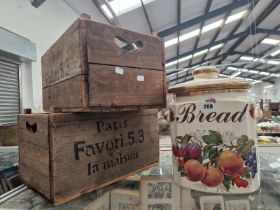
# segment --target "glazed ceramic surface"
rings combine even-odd
[[[214,77],[212,71],[209,77],[200,69],[203,76],[185,84],[173,87],[168,91],[174,93],[174,100],[170,104],[170,120],[173,156],[174,178],[176,182],[182,186],[196,190],[208,192],[229,194],[234,193],[249,193],[257,190],[260,185],[259,168],[256,133],[255,104],[249,93],[250,84],[246,81],[238,79],[218,79],[218,71]],[[206,91],[209,84],[209,91]]]

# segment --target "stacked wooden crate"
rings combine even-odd
[[[22,180],[56,205],[62,204],[82,194],[120,180],[129,175],[146,168],[158,162],[159,148],[158,128],[156,114],[158,108],[165,106],[165,82],[163,42],[160,38],[131,31],[85,19],[78,19],[73,24],[42,57],[43,99],[43,105],[48,114],[30,114],[19,116],[20,175]]]

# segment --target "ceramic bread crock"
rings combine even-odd
[[[260,186],[259,163],[257,151],[255,107],[254,99],[250,97],[249,91],[251,84],[246,80],[234,78],[218,78],[219,70],[215,67],[199,67],[193,71],[193,81],[176,85],[169,88],[169,93],[174,94],[174,99],[170,104],[170,122],[172,143],[174,174],[175,182],[184,187],[206,192],[230,194],[239,194],[255,192]]]

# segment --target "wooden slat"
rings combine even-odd
[[[79,75],[70,79],[51,86],[47,87],[43,89],[43,108],[46,110],[53,106],[67,108],[76,108],[87,107],[88,103],[88,89],[86,80],[86,76],[80,75]]]
[[[42,68],[43,88],[71,78],[78,75],[87,73],[87,69],[84,63],[86,61],[81,57],[85,54],[81,51],[84,50],[85,52],[85,43],[86,37],[84,26],[84,20],[78,19],[70,27],[49,49],[42,57],[41,61],[42,63]]]
[[[113,65],[119,66],[140,68],[147,69],[163,70],[162,65],[163,62],[162,57],[162,44],[161,39],[157,37],[139,33],[106,24],[99,23],[92,21],[87,21],[87,54],[89,63]],[[143,46],[137,50],[129,52],[121,48],[116,44],[114,38],[117,37],[129,43],[134,43],[140,40],[143,44]]]
[[[101,105],[106,107],[114,106],[153,105],[160,105],[164,104],[164,100],[163,96],[164,90],[163,84],[164,74],[162,71],[158,71],[142,69],[128,68],[124,67],[122,71],[123,74],[117,73],[114,66],[98,65],[89,65],[89,106],[99,106]]]
[[[167,108],[167,92],[169,87],[168,86],[166,76],[166,72],[165,74],[164,72],[163,82],[164,88],[163,92],[163,96],[164,104],[163,102],[162,107]],[[162,45],[162,67],[164,71],[165,72],[165,52],[164,39],[161,39]]]
[[[58,206],[74,199],[77,198],[82,195],[86,193],[87,193],[100,189],[109,185],[127,178],[140,172],[148,169],[158,164],[158,160],[157,162],[144,166],[146,167],[140,168],[134,171],[106,182],[98,185],[94,187],[89,188],[81,192],[77,192],[71,195],[72,196],[68,196],[57,198],[56,198],[53,200],[52,201],[54,205],[54,206]]]
[[[119,113],[119,117],[115,117],[111,119],[100,119],[106,124],[111,122],[111,126],[122,126],[122,128],[109,131],[102,130],[99,134],[97,127],[97,120],[71,121],[67,123],[54,123],[52,130],[53,137],[52,144],[53,180],[53,199],[57,200],[66,198],[82,192],[113,180],[119,180],[118,178],[158,161],[159,152],[158,129],[156,115],[139,116],[135,117],[131,116],[127,117]],[[97,143],[107,142],[121,137],[122,134],[124,141],[124,146],[110,151],[104,150],[101,154],[97,154],[90,156],[86,156],[85,151],[79,153],[79,160],[75,159],[74,146],[74,142],[81,141],[85,141],[85,145],[93,145]],[[128,133],[134,130],[134,136],[136,140],[141,139],[140,134],[142,128],[144,132],[144,139],[143,143],[138,142],[132,145],[128,145]],[[128,161],[122,164],[117,164],[116,158],[121,156],[119,155],[133,154],[136,159]],[[88,163],[99,164],[99,171],[89,175],[88,172]],[[105,170],[103,163],[109,160],[114,160],[114,167]],[[147,148],[149,148],[149,155],[147,155]]]
[[[19,171],[21,179],[29,186],[35,189],[49,199],[51,198],[50,195],[49,160],[49,116],[46,114],[28,114],[24,115],[19,115],[18,119],[19,141]]]
[[[50,192],[50,188],[49,177],[46,176],[40,173],[40,171],[37,171],[30,167],[30,165],[22,164],[22,166],[20,166],[20,172],[19,172],[21,180],[28,186],[29,186],[33,189],[34,189],[38,192],[44,195],[45,198],[51,199]]]
[[[138,106],[127,106],[123,107],[117,106],[113,106],[108,107],[102,106],[89,107],[75,108],[63,108],[62,107],[61,112],[66,113],[70,113],[91,112],[100,112],[104,113],[109,112],[121,112],[134,111],[138,111],[142,109],[154,109],[159,108],[159,105],[147,105],[141,106],[141,107],[137,105]]]
[[[20,159],[19,166],[19,170],[20,178],[29,186],[35,189],[49,199],[51,198],[50,193],[49,161],[49,150],[33,144],[20,141],[19,144],[19,161]]]
[[[46,114],[27,114],[25,115],[19,115],[18,120],[18,124],[19,128],[18,130],[19,142],[23,141],[26,142],[45,148],[49,148],[48,138],[48,134],[49,130],[48,131],[49,116]]]
[[[33,169],[36,171],[38,171],[43,175],[48,177],[50,172],[49,171],[49,150],[33,144],[24,142],[20,142],[19,144],[20,148],[20,164],[29,165],[31,166],[29,167]]]
[[[50,118],[50,122],[52,125],[60,123],[67,123],[75,121],[85,121],[90,120],[107,119],[120,118],[123,114],[127,117],[142,117],[146,116],[155,115],[157,114],[157,109],[146,109],[148,110],[134,111],[121,113],[117,112],[105,113],[81,113],[77,114],[71,113],[53,113],[49,114]]]

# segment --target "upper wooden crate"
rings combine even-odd
[[[164,49],[163,40],[155,36],[148,35],[85,19],[77,19],[70,27],[50,48],[42,57],[43,99],[43,106],[46,111],[53,106],[62,108],[62,111],[70,112],[91,111],[110,111],[133,110],[141,108],[159,108],[165,106],[165,83],[164,60]]]

